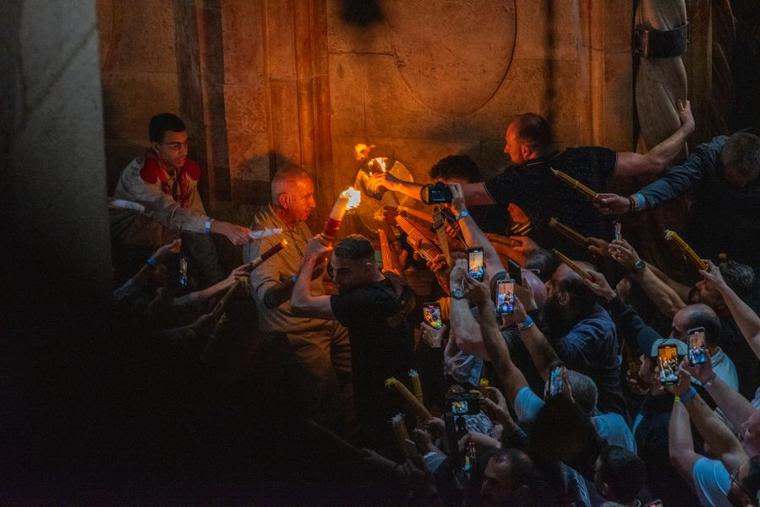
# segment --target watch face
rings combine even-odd
[[[452,296],[457,299],[460,299],[464,297],[464,290],[461,288],[454,288],[452,291]]]
[[[643,272],[646,267],[646,262],[640,259],[639,260],[635,262],[633,267],[634,271],[639,272]]]

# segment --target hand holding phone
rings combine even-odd
[[[468,272],[471,277],[480,282],[482,282],[485,277],[484,249],[481,246],[467,249],[468,265]]]
[[[559,365],[561,366],[556,366],[551,369],[547,385],[547,398],[553,398],[562,394],[565,389],[566,367]]]
[[[509,316],[514,312],[515,304],[515,280],[507,279],[499,280],[497,286],[497,302],[496,300],[497,313],[503,316]]]
[[[659,382],[663,385],[674,384],[678,383],[678,373],[679,365],[677,349],[676,345],[660,345],[658,349]]]
[[[688,342],[688,360],[690,365],[693,366],[704,364],[707,359],[707,353],[705,339],[705,329],[702,327],[692,329],[687,332]]]

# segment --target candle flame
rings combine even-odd
[[[358,162],[367,158],[368,158],[370,152],[376,145],[368,145],[361,143],[354,145],[355,158]]]
[[[361,192],[353,187],[349,187],[341,193],[341,197],[348,197],[348,203],[345,209],[353,209],[359,206],[361,202]]]

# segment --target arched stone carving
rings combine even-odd
[[[500,88],[512,61],[516,36],[516,12],[514,0],[490,0],[478,2],[463,2],[459,0],[431,2],[427,0],[395,0],[384,5],[393,51],[400,74],[414,96],[432,110],[446,115],[461,116],[470,114],[484,106]]]

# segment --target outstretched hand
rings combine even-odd
[[[720,270],[711,260],[705,260],[708,264],[708,270],[700,270],[699,272],[703,277],[707,283],[718,289],[726,287],[726,283]]]
[[[591,270],[586,270],[590,277],[591,278],[582,278],[583,283],[588,287],[597,295],[609,301],[615,298],[617,294],[611,287],[603,274],[599,272]]]
[[[693,132],[695,128],[695,121],[692,113],[690,101],[687,99],[680,99],[676,102],[678,114],[682,127],[685,127],[689,132]]]
[[[629,198],[611,193],[600,193],[598,199],[593,203],[602,214],[609,215],[622,215],[630,211],[631,203]]]

